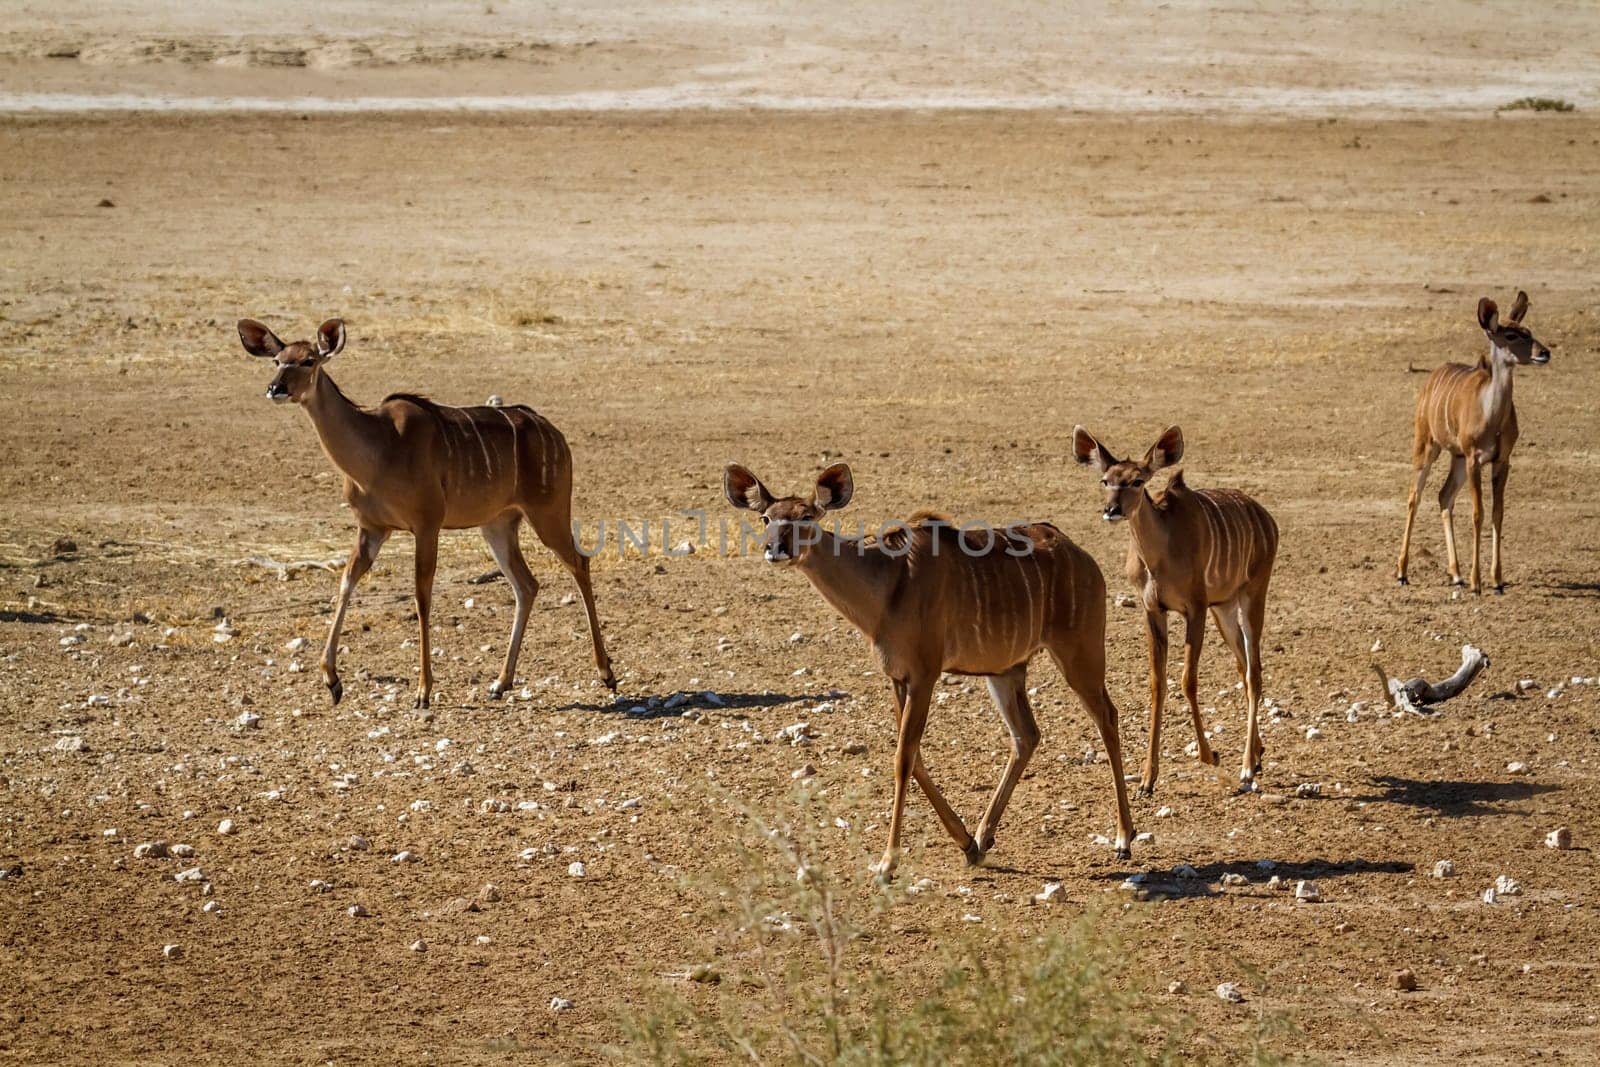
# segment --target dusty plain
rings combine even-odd
[[[933,880],[875,930],[913,999],[936,977],[939,946],[979,918],[997,942],[1098,909],[1127,941],[1140,982],[1186,981],[1187,1048],[1241,1057],[1263,1011],[1299,1027],[1288,1048],[1333,1062],[1587,1062],[1600,1041],[1597,725],[1600,659],[1594,278],[1600,270],[1600,123],[1587,115],[1305,119],[899,111],[895,113],[5,117],[0,129],[0,901],[0,1057],[17,1062],[590,1062],[619,1037],[617,1018],[701,958],[687,873],[718,863],[733,800],[784,811],[804,763],[830,811],[850,824],[824,851],[842,869],[881,846],[893,739],[888,686],[864,644],[798,575],[706,546],[679,558],[658,551],[695,534],[684,508],[721,520],[720,468],[736,458],[787,491],[839,457],[854,465],[858,497],[845,517],[874,525],[931,505],[968,520],[1048,519],[1091,551],[1120,595],[1127,530],[1102,523],[1095,478],[1069,461],[1075,422],[1132,452],[1175,421],[1188,433],[1188,481],[1252,491],[1284,530],[1266,637],[1267,761],[1260,795],[1240,795],[1186,757],[1187,716],[1169,711],[1163,783],[1134,816],[1153,835],[1126,864],[1090,839],[1113,826],[1108,775],[1086,717],[1044,661],[1032,674],[1045,741],[984,870],[967,870],[921,798],[913,798],[902,881]],[[263,399],[268,373],[237,346],[232,322],[245,314],[298,338],[338,314],[352,333],[330,372],[358,400],[407,389],[459,404],[499,394],[547,413],[572,441],[584,538],[649,521],[653,550],[596,557],[597,594],[624,698],[598,685],[567,575],[525,536],[542,587],[511,703],[484,701],[510,626],[506,585],[467,583],[493,565],[475,532],[445,538],[437,594],[438,699],[414,713],[410,542],[395,538],[360,591],[345,640],[346,702],[332,708],[314,670],[336,576],[316,568],[279,578],[247,559],[328,560],[347,550],[353,528],[305,416]],[[1394,586],[1417,369],[1480,354],[1473,304],[1520,288],[1554,360],[1516,374],[1522,433],[1509,493],[1504,597],[1459,596],[1446,585],[1433,479],[1419,520],[1412,587]],[[1003,763],[1004,733],[981,685],[955,678],[941,688],[927,750],[931,773],[974,819]],[[1451,671],[1468,641],[1494,660],[1469,693],[1427,717],[1380,715],[1372,663],[1432,677]],[[1112,605],[1107,642],[1131,774],[1145,745],[1147,668],[1138,609]],[[1231,662],[1211,632],[1199,687],[1225,768],[1236,764],[1244,713]],[[222,910],[208,915],[177,860],[134,860],[136,843],[191,842]],[[1314,905],[1268,885],[1262,859],[1323,889]],[[1133,901],[1122,880],[1147,869],[1172,889]],[[470,913],[446,907],[487,882],[504,898]],[[1521,896],[1480,901],[1499,874],[1521,882]],[[818,736],[798,748],[772,738],[798,720]],[[1242,1006],[1211,995],[1223,980],[1250,990]],[[1047,880],[1065,884],[1050,905],[1028,903]],[[1419,990],[1390,987],[1397,969],[1414,970]],[[1565,824],[1579,848],[1542,847]],[[218,612],[238,633],[214,642]]]

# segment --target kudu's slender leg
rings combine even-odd
[[[1182,691],[1189,709],[1198,745],[1200,762],[1213,766],[1219,760],[1206,741],[1203,721],[1198,703],[1198,676],[1199,664],[1205,633],[1206,614],[1203,607],[1185,613],[1185,650],[1181,681]],[[1155,778],[1151,776],[1152,790]]]
[[[1050,654],[1069,686],[1079,698],[1097,728],[1111,768],[1117,809],[1116,855],[1120,859],[1131,858],[1131,842],[1135,834],[1125,781],[1116,710],[1104,685],[1104,625],[1096,635],[1075,634],[1049,648]]]
[[[1238,615],[1247,666],[1246,689],[1248,703],[1247,736],[1241,771],[1241,785],[1248,787],[1260,773],[1264,752],[1259,730],[1259,710],[1262,678],[1260,648],[1263,629],[1266,587],[1263,581],[1258,587],[1248,590],[1238,599]]]
[[[570,501],[562,500],[558,491],[556,496],[535,507],[525,507],[524,511],[540,541],[553,551],[575,579],[584,603],[592,642],[594,659],[604,684],[615,693],[617,686],[616,677],[602,637],[590,574],[589,558],[579,551],[576,545],[570,517]]]
[[[933,782],[923,762],[919,748],[913,769],[913,775],[938,816],[945,829],[961,848],[969,863],[974,865],[981,860],[981,853],[977,851],[972,838],[959,816]],[[894,684],[896,703],[896,727],[903,719],[907,695],[907,687],[897,680]]]
[[[1448,572],[1453,585],[1462,585],[1453,525],[1453,507],[1459,491],[1466,478],[1466,460],[1462,457],[1452,455],[1449,471],[1439,493],[1439,503],[1447,553]]]
[[[333,619],[321,661],[321,669],[324,682],[330,691],[332,703],[338,705],[343,693],[342,683],[338,676],[336,663],[339,640],[347,610],[355,587],[371,567],[388,536],[388,532],[363,528],[359,528],[357,539],[342,576]]]
[[[887,849],[874,871],[885,877],[892,876],[899,859],[902,821],[908,787],[913,776],[928,715],[936,673],[930,672],[908,678],[906,685],[907,691],[900,719],[895,758],[895,780]]]
[[[513,511],[480,528],[500,569],[512,586],[515,599],[515,617],[502,671],[486,692],[490,699],[496,699],[512,687],[527,621],[538,590],[538,582],[529,568],[518,542],[521,515]]]
[[[415,707],[425,709],[430,706],[433,684],[430,623],[433,584],[436,570],[439,527],[429,527],[416,530],[415,579],[415,595],[419,626],[420,668]]]
[[[1148,751],[1137,792],[1141,797],[1153,794],[1159,769],[1161,724],[1167,692],[1167,667],[1169,643],[1168,617],[1166,611],[1147,611],[1146,623],[1150,669],[1150,709]],[[1208,763],[1214,761],[1203,735],[1200,739],[1201,760]]]
[[[1510,469],[1510,461],[1497,459],[1493,466],[1491,483],[1492,499],[1492,580],[1496,594],[1503,594],[1502,553],[1502,531],[1505,491]]]
[[[1482,590],[1480,570],[1480,545],[1483,520],[1483,497],[1481,479],[1481,464],[1478,456],[1474,455],[1467,460],[1467,474],[1473,509],[1473,537],[1472,548],[1471,589],[1474,594],[1481,594]]]
[[[1426,484],[1429,471],[1440,449],[1425,437],[1426,430],[1420,430],[1413,447],[1414,478],[1407,505],[1407,515],[1397,567],[1397,582],[1402,585],[1409,584],[1407,576],[1410,544],[1415,517],[1422,491]]]
[[[1011,738],[1011,750],[1001,779],[979,826],[976,842],[976,853],[979,859],[992,848],[997,827],[1013,792],[1038,745],[1040,733],[1026,694],[1026,667],[1018,667],[1003,675],[986,678],[991,695],[1004,720]]]

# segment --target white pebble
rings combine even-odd
[[[356,918],[367,917],[369,914],[368,910],[361,904],[353,904],[346,909],[347,915],[352,918]]]
[[[174,880],[180,883],[198,883],[204,881],[205,877],[205,873],[201,867],[196,866],[181,871],[174,875]]]
[[[1309,741],[1320,740],[1323,736],[1322,732],[1316,726],[1309,726],[1305,732],[1305,738]]]
[[[87,751],[88,746],[82,737],[76,736],[62,736],[56,741],[54,747],[58,751],[72,753]]]
[[[297,653],[308,647],[309,641],[304,636],[297,636],[286,643],[284,647],[286,651],[293,653]]]
[[[206,902],[201,908],[204,913],[214,915],[220,913],[221,909],[220,903],[213,899]]]
[[[330,892],[332,888],[331,884],[324,880],[320,879],[311,879],[307,885],[313,892],[322,893]]]
[[[558,996],[552,998],[549,1004],[549,1010],[558,1013],[572,1010],[576,1006],[572,1000]]]
[[[1238,886],[1247,884],[1248,880],[1245,876],[1236,872],[1227,872],[1222,875],[1220,879],[1221,884],[1227,886]]]
[[[422,953],[426,951],[426,945],[423,940],[419,939],[409,944],[409,950],[416,953]]]
[[[219,835],[226,836],[233,835],[236,831],[236,823],[231,819],[225,818],[218,824],[217,831]]]
[[[1163,806],[1155,812],[1155,817],[1160,818],[1164,818],[1172,816],[1174,814],[1173,809],[1169,806]]]
[[[242,729],[258,728],[261,721],[261,716],[247,710],[241,713],[235,721],[238,727]]]
[[[158,840],[137,845],[132,853],[136,859],[153,859],[162,858],[168,855],[168,846],[166,842]]]
[[[1532,772],[1524,762],[1513,761],[1506,765],[1506,772],[1513,775],[1526,775]]]
[[[1058,882],[1046,882],[1043,887],[1040,893],[1036,894],[1033,899],[1038,902],[1042,903],[1046,903],[1050,901],[1059,893],[1062,888],[1062,883]]]
[[[1512,896],[1521,895],[1522,887],[1516,880],[1506,875],[1501,875],[1496,878],[1494,889],[1498,896]]]
[[[358,834],[350,836],[348,844],[352,850],[363,851],[369,848],[369,843],[366,838]]]
[[[1174,877],[1185,879],[1195,879],[1199,877],[1199,871],[1189,863],[1183,863],[1172,868],[1172,873]]]
[[[805,764],[791,773],[791,778],[798,780],[809,778],[815,775],[817,772],[815,767],[809,764]]]
[[[1215,992],[1219,999],[1229,1003],[1241,1003],[1246,999],[1236,983],[1230,982],[1224,982],[1217,986]]]
[[[174,857],[187,859],[193,857],[195,853],[194,846],[187,844],[178,844],[171,846],[170,852]]]
[[[418,857],[414,852],[407,850],[403,850],[391,856],[391,863],[412,863],[417,861]]]
[[[183,950],[180,944],[165,944],[162,948],[162,954],[165,959],[177,959],[182,957]]]
[[[1432,876],[1436,879],[1447,879],[1456,876],[1456,868],[1453,862],[1448,859],[1441,859],[1434,864],[1432,870]]]
[[[1310,902],[1320,902],[1323,898],[1321,891],[1315,882],[1307,880],[1301,880],[1296,884],[1295,899]]]
[[[1517,684],[1517,689],[1522,692],[1527,692],[1537,689],[1539,686],[1536,680],[1530,678],[1526,678],[1520,680]]]
[[[575,861],[568,865],[567,872],[569,876],[575,878],[582,878],[586,877],[586,865],[581,861]]]
[[[1544,839],[1546,847],[1555,850],[1570,850],[1572,846],[1572,836],[1568,827],[1562,826],[1550,832]]]

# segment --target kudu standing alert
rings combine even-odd
[[[999,820],[1038,743],[1039,733],[1027,696],[1026,669],[1035,652],[1046,649],[1093,719],[1109,760],[1117,804],[1117,855],[1126,859],[1134,832],[1124,784],[1116,712],[1105,686],[1105,584],[1093,559],[1053,527],[1042,523],[993,531],[987,542],[930,514],[920,514],[877,539],[850,539],[822,529],[824,513],[844,507],[853,495],[853,478],[847,465],[835,464],[821,473],[810,497],[775,498],[746,467],[729,465],[724,476],[724,492],[731,505],[758,513],[767,527],[763,551],[767,562],[797,567],[827,601],[868,638],[894,688],[898,734],[888,847],[876,869],[888,876],[897,865],[904,803],[913,776],[970,864],[980,863],[992,845]],[[920,747],[935,686],[942,672],[983,676],[1013,742],[1002,777],[974,837],[937,788],[923,765]]]
[[[1527,293],[1519,291],[1508,317],[1501,321],[1495,301],[1481,297],[1477,311],[1478,324],[1490,342],[1489,353],[1474,366],[1450,362],[1435,369],[1419,391],[1415,412],[1412,454],[1414,474],[1397,570],[1398,584],[1408,585],[1409,548],[1415,515],[1430,468],[1442,449],[1451,453],[1451,466],[1438,497],[1452,584],[1462,585],[1453,527],[1453,505],[1463,481],[1469,485],[1473,508],[1471,591],[1481,595],[1480,546],[1482,523],[1481,465],[1492,462],[1492,579],[1496,593],[1502,593],[1502,526],[1505,489],[1518,430],[1512,383],[1513,368],[1519,364],[1546,364],[1552,355],[1521,323],[1528,307]]]
[[[1180,428],[1168,428],[1141,460],[1119,460],[1081,426],[1074,429],[1075,459],[1100,471],[1106,494],[1103,516],[1107,521],[1127,520],[1133,533],[1125,573],[1140,593],[1145,607],[1151,671],[1151,710],[1148,753],[1139,788],[1141,795],[1153,793],[1158,775],[1161,721],[1167,691],[1168,613],[1176,610],[1185,620],[1185,654],[1181,686],[1192,716],[1200,761],[1214,766],[1218,760],[1208,745],[1197,700],[1198,666],[1208,608],[1235,657],[1248,702],[1247,735],[1239,778],[1247,788],[1260,772],[1263,752],[1258,723],[1261,677],[1260,650],[1267,592],[1278,545],[1278,529],[1270,514],[1250,497],[1232,490],[1190,489],[1178,470],[1161,493],[1153,497],[1145,487],[1155,472],[1179,462],[1185,449]]]
[[[276,372],[266,392],[273,401],[298,403],[307,411],[327,456],[344,476],[344,496],[358,524],[358,538],[342,577],[337,604],[320,666],[335,705],[344,691],[335,666],[340,633],[352,592],[392,532],[406,530],[416,537],[415,592],[420,632],[420,672],[415,706],[428,707],[433,687],[429,620],[440,530],[478,527],[515,594],[515,617],[502,671],[488,689],[492,699],[511,687],[526,624],[538,586],[521,552],[517,535],[523,518],[572,573],[584,598],[596,663],[606,684],[615,690],[615,678],[600,634],[587,558],[576,548],[570,517],[572,482],[571,454],[564,436],[547,420],[526,406],[456,408],[410,394],[392,394],[374,409],[361,408],[341,392],[323,365],[345,345],[345,324],[336,318],[321,324],[315,342],[284,343],[262,324],[246,319],[237,323],[241,343],[252,356],[275,360]]]

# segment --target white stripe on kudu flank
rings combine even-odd
[[[510,430],[511,438],[511,451],[513,459],[513,487],[520,486],[520,452],[516,424],[509,413],[503,407],[497,409],[506,422]]]
[[[476,420],[471,417],[470,413],[462,412],[463,416],[477,439],[485,461],[487,476],[492,480],[494,471],[492,459],[490,452],[477,425]]]

